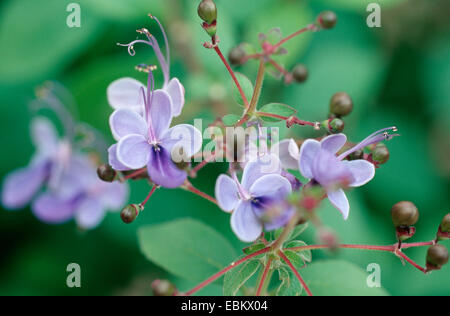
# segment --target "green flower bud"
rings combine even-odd
[[[412,202],[406,201],[402,201],[397,203],[392,207],[391,212],[393,222],[396,227],[407,227],[412,226],[416,224],[419,218],[419,212],[416,206]]]
[[[353,102],[351,98],[347,93],[343,92],[338,92],[332,96],[330,103],[330,112],[335,115],[339,117],[341,116],[345,116],[351,113],[353,108]]]
[[[109,164],[101,164],[97,169],[97,174],[100,179],[106,182],[112,182],[115,180],[117,173]]]
[[[208,24],[211,24],[216,21],[217,17],[217,9],[215,4],[213,0],[202,0],[198,7],[198,14],[201,19]]]
[[[317,20],[318,24],[324,29],[331,29],[336,25],[337,21],[337,17],[335,13],[331,11],[323,11],[319,16]]]
[[[378,143],[372,152],[372,160],[377,163],[380,164],[384,164],[389,160],[390,154],[388,149],[387,146],[381,143]]]
[[[450,213],[444,217],[440,226],[441,231],[445,233],[450,233]]]
[[[154,296],[171,296],[176,295],[178,291],[177,290],[176,286],[170,282],[166,280],[156,280],[152,282],[151,286],[153,293]]]
[[[137,217],[139,213],[142,209],[141,205],[131,204],[122,209],[122,210],[120,214],[121,218],[124,223],[129,224],[133,222]]]
[[[232,49],[229,54],[228,57],[229,60],[232,65],[239,65],[243,63],[243,59],[245,58],[246,54],[246,52],[240,47],[236,47]]]
[[[304,82],[307,80],[308,76],[308,70],[306,66],[302,64],[299,64],[295,66],[292,72],[292,75],[295,81],[299,83]]]
[[[356,151],[349,155],[348,158],[350,160],[354,160],[363,159],[364,157],[364,150],[362,149],[360,149]]]
[[[330,133],[334,134],[341,133],[344,129],[345,125],[344,121],[338,118],[336,118],[328,120],[328,129]]]
[[[431,246],[428,250],[427,257],[427,270],[431,271],[433,270],[437,270],[441,269],[443,265],[447,264],[449,260],[449,253],[445,246],[439,245],[433,245],[435,246]]]

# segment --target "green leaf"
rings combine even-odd
[[[216,273],[230,263],[236,256],[235,251],[225,238],[208,226],[192,219],[186,218],[160,224],[142,227],[138,232],[139,241],[141,250],[149,260],[175,275],[190,280],[202,280]]]
[[[267,122],[277,122],[283,120],[281,119],[264,116],[260,113],[265,113],[272,114],[285,117],[289,117],[296,114],[297,110],[287,105],[278,103],[272,103],[264,105],[260,108],[257,114],[263,120]]]
[[[303,250],[299,251],[295,251],[303,260],[305,262],[311,262],[312,258],[312,255],[311,250]],[[287,243],[286,242],[285,248],[303,247],[308,245],[304,242],[299,240],[294,240]]]
[[[305,265],[305,261],[303,259],[300,255],[300,254],[293,251],[288,250],[284,250],[283,252],[292,264],[298,269],[302,268]]]
[[[227,126],[234,126],[240,119],[240,115],[230,114],[223,117],[222,120],[226,127]]]
[[[368,273],[367,273],[357,266],[349,262],[336,260],[329,260],[315,263],[302,270],[301,274],[313,294],[317,296],[385,296],[389,294],[382,288],[370,288],[367,284]]]
[[[265,248],[267,246],[263,243],[258,243],[247,247],[243,249],[243,252],[248,255],[256,252],[260,250]]]
[[[223,288],[223,292],[224,296],[235,296],[243,285],[254,275],[261,265],[260,260],[249,260],[232,269],[225,274]],[[241,259],[242,257],[238,258]]]
[[[250,102],[252,98],[254,88],[252,82],[244,75],[242,73],[236,72],[235,74],[238,81],[246,97],[248,102]],[[232,94],[234,99],[238,104],[243,106],[244,102],[239,90],[233,80],[232,83]]]
[[[281,283],[277,289],[276,292],[276,296],[300,296],[302,292],[303,288],[301,284],[297,278],[288,270],[286,268],[282,267],[282,268],[278,269],[279,277],[281,281]]]

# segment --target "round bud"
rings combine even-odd
[[[117,174],[117,172],[108,164],[101,164],[97,169],[97,174],[100,179],[106,182],[113,182]]]
[[[242,64],[244,57],[245,59],[246,54],[244,50],[240,47],[234,47],[230,52],[228,58],[231,64],[234,65],[238,65]]]
[[[345,125],[344,121],[338,118],[334,118],[334,119],[329,120],[328,127],[330,132],[333,134],[341,133],[344,129]]]
[[[345,116],[351,113],[353,108],[353,102],[351,98],[347,93],[343,92],[338,92],[332,96],[330,103],[330,112],[335,115],[338,116]]]
[[[362,149],[360,149],[350,154],[348,157],[349,160],[354,160],[363,159],[364,157],[364,150]]]
[[[389,160],[390,154],[388,149],[387,146],[381,143],[378,143],[372,152],[372,160],[377,163],[380,164],[384,164]]]
[[[123,222],[127,224],[129,224],[133,222],[137,217],[141,208],[139,205],[133,204],[131,204],[122,209],[120,216]]]
[[[427,267],[430,268],[430,267],[439,269],[444,265],[448,263],[449,259],[449,253],[445,246],[439,245],[433,245],[428,249],[427,258]]]
[[[321,13],[318,18],[318,23],[322,28],[327,29],[331,29],[336,25],[337,21],[337,16],[334,12],[330,11],[325,11]]]
[[[441,231],[445,233],[450,233],[450,213],[444,217],[440,226]]]
[[[406,201],[402,201],[395,204],[392,208],[391,213],[393,222],[396,227],[400,227],[404,226],[408,227],[416,224],[419,218],[419,212],[416,206],[412,202]]]
[[[308,76],[308,70],[306,66],[302,64],[297,64],[299,65],[295,66],[292,72],[292,75],[295,81],[299,83],[304,82],[307,80]]]
[[[212,24],[217,18],[217,9],[215,4],[213,0],[202,0],[198,7],[198,14],[201,19],[208,24]]]
[[[176,286],[170,282],[166,280],[156,280],[152,282],[151,286],[153,293],[154,296],[172,296],[176,294],[177,292]]]

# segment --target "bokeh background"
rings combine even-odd
[[[450,32],[448,15],[450,4],[447,0],[379,0],[382,10],[382,27],[370,29],[366,25],[366,0],[216,0],[219,11],[219,35],[224,53],[243,41],[256,44],[258,34],[280,26],[284,34],[288,34],[313,21],[319,12],[328,8],[338,13],[339,21],[335,29],[301,36],[286,46],[290,53],[282,62],[290,69],[300,61],[309,67],[310,77],[306,84],[286,86],[273,78],[266,79],[262,102],[281,101],[297,108],[301,118],[314,121],[326,118],[329,99],[335,92],[346,91],[354,98],[355,110],[346,120],[346,132],[353,141],[360,141],[372,131],[395,124],[403,136],[388,143],[392,159],[377,171],[376,178],[366,186],[350,193],[351,215],[347,223],[326,201],[320,212],[321,219],[337,232],[342,243],[393,244],[395,239],[389,211],[392,205],[401,200],[411,200],[418,206],[421,216],[415,241],[431,241],[442,217],[449,212],[450,138]],[[9,0],[0,2],[0,135],[1,141],[0,178],[10,171],[27,163],[33,151],[29,136],[30,113],[28,106],[36,86],[49,79],[59,80],[72,92],[78,104],[77,118],[98,128],[112,142],[108,127],[108,117],[112,111],[106,101],[106,88],[111,81],[128,75],[145,82],[145,75],[133,69],[139,63],[156,63],[153,52],[145,46],[136,47],[137,55],[131,58],[124,48],[116,46],[117,42],[128,42],[136,38],[136,29],[146,27],[161,40],[161,34],[147,16],[148,12],[158,16],[167,29],[172,49],[172,74],[180,78],[186,89],[187,103],[181,120],[189,122],[198,117],[213,121],[214,110],[240,113],[230,96],[231,81],[214,52],[202,48],[202,43],[208,39],[201,28],[194,0],[44,0]],[[155,278],[170,277],[162,270],[146,260],[139,250],[136,233],[140,226],[186,217],[196,218],[217,229],[238,249],[241,245],[230,230],[229,217],[211,204],[180,190],[159,190],[135,224],[127,226],[121,222],[118,214],[110,214],[98,229],[88,232],[79,232],[73,223],[51,226],[38,222],[28,209],[17,211],[0,210],[0,295],[151,295],[149,284]],[[379,263],[382,270],[382,285],[391,295],[450,295],[450,266],[426,277],[409,266],[404,267],[393,255],[365,253],[350,250],[339,253],[337,258],[357,263],[364,271],[369,263]],[[215,177],[226,168],[221,165],[209,165],[193,183],[212,195]],[[72,262],[80,263],[82,270],[82,289],[66,288],[66,265]],[[71,1],[81,4],[82,27],[70,29],[66,25],[66,7]],[[147,195],[148,185],[144,182],[132,183],[130,202],[140,202]],[[407,254],[424,265],[426,249],[411,249]],[[296,127],[285,133],[299,137],[312,135],[308,127]],[[257,66],[253,61],[238,70],[254,79]],[[202,294],[221,294],[220,284],[214,284]],[[310,228],[305,235],[308,243],[314,242],[314,231]],[[316,260],[332,258],[328,253],[313,253]],[[183,290],[192,285],[182,280],[175,280]]]

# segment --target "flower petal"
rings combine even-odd
[[[335,155],[325,150],[321,149],[317,155],[314,162],[312,171],[314,176],[314,179],[321,184],[324,188],[329,188],[342,185],[347,185],[353,181],[353,176],[346,164],[341,161],[339,161]]]
[[[283,199],[292,191],[292,187],[290,182],[282,176],[277,174],[270,175],[266,175],[256,180],[250,189],[250,195],[256,198],[261,197],[269,198],[273,201],[278,201]]]
[[[141,89],[143,88],[145,93],[146,89],[145,86],[140,82],[132,78],[122,78],[113,82],[108,86],[107,91],[107,96],[109,104],[115,109],[123,108],[127,108],[138,113],[142,113],[144,108],[144,98]]]
[[[172,161],[169,153],[164,147],[160,147],[156,149],[152,146],[149,162],[147,166],[148,173],[151,179],[154,183],[163,187],[170,188],[176,188],[180,186],[184,183],[187,178],[187,172],[178,168]]]
[[[252,186],[255,182],[257,180],[262,177],[266,175],[273,174],[280,174],[282,170],[281,166],[281,162],[277,156],[273,154],[269,154],[262,157],[260,157],[258,161],[248,163],[245,168],[243,173],[242,180],[242,186],[245,190],[249,191]]]
[[[128,109],[119,109],[114,112],[110,117],[109,121],[111,130],[114,138],[118,140],[128,135],[135,134],[146,136],[148,132],[148,128],[147,124],[143,118],[138,113]]]
[[[126,136],[119,141],[117,148],[117,157],[120,163],[127,167],[131,169],[138,169],[144,167],[149,162],[151,147],[144,136],[134,134]]]
[[[226,175],[223,174],[219,176],[216,182],[215,191],[215,195],[218,202],[220,208],[226,212],[230,212],[235,209],[239,201],[239,194],[237,185],[233,179]]]
[[[302,144],[300,149],[299,160],[299,169],[302,175],[307,178],[310,179],[314,178],[313,171],[312,173],[313,164],[318,153],[321,147],[319,142],[315,140],[309,139]]]
[[[333,154],[336,154],[346,143],[347,139],[346,135],[342,134],[338,134],[330,135],[324,138],[320,141],[321,147],[323,149]]]
[[[117,144],[113,144],[115,145],[110,146],[108,150],[108,156],[109,164],[114,170],[121,171],[125,171],[132,170],[121,163],[120,163],[117,157]]]
[[[91,229],[97,227],[104,218],[106,213],[101,204],[100,201],[92,198],[84,198],[79,204],[76,210],[75,215],[75,220],[78,226],[83,229]]]
[[[149,120],[151,120],[153,130],[157,139],[160,140],[169,128],[172,120],[172,105],[170,97],[165,91],[161,90],[155,90],[151,96],[151,101],[149,113]]]
[[[297,145],[293,139],[287,139],[273,145],[271,149],[271,152],[278,155],[282,165],[284,169],[291,169],[296,170],[299,166],[298,158],[299,160],[299,149]]]
[[[185,90],[183,86],[177,78],[173,78],[164,89],[169,95],[172,101],[172,114],[175,118],[181,114],[185,101]]]
[[[186,124],[180,124],[169,129],[163,136],[161,142],[166,149],[170,151],[172,158],[175,162],[179,162],[183,161],[184,156],[180,155],[180,148],[183,148],[184,153],[187,157],[191,157],[201,150],[202,146],[202,135],[200,131],[192,125]]]
[[[98,199],[107,210],[116,211],[123,207],[127,201],[129,194],[129,189],[128,185],[120,182],[107,183],[100,181],[99,185],[101,189],[100,195]]]
[[[348,161],[342,161],[349,167],[350,171],[353,175],[354,180],[349,184],[352,187],[358,187],[363,185],[367,183],[372,180],[375,175],[375,168],[373,164],[363,159]]]
[[[257,217],[253,211],[252,207],[251,202],[247,201],[240,201],[236,209],[231,216],[231,227],[233,231],[241,241],[246,242],[252,242],[256,240],[261,234],[263,230],[263,224]]]
[[[40,220],[47,223],[52,224],[60,224],[69,221],[73,216],[75,211],[76,205],[76,201],[73,199],[63,199],[51,193],[44,193],[35,200],[32,205],[32,210],[35,216]]]
[[[22,208],[32,199],[44,182],[48,174],[48,170],[46,160],[41,162],[38,162],[27,167],[14,171],[7,176],[4,181],[2,193],[2,203],[6,208],[15,209]]]
[[[343,147],[347,141],[347,137],[343,134],[335,134],[326,137],[320,141],[320,144],[321,148],[325,150],[334,155],[335,154]]]
[[[37,117],[32,120],[31,125],[31,136],[34,144],[40,153],[46,155],[50,155],[56,151],[58,147],[59,139],[58,134],[54,126],[48,118],[42,117]]]
[[[335,191],[328,191],[327,194],[329,200],[333,205],[335,207],[341,212],[344,218],[344,220],[348,220],[349,212],[350,208],[349,203],[344,191],[341,189],[339,189]]]

